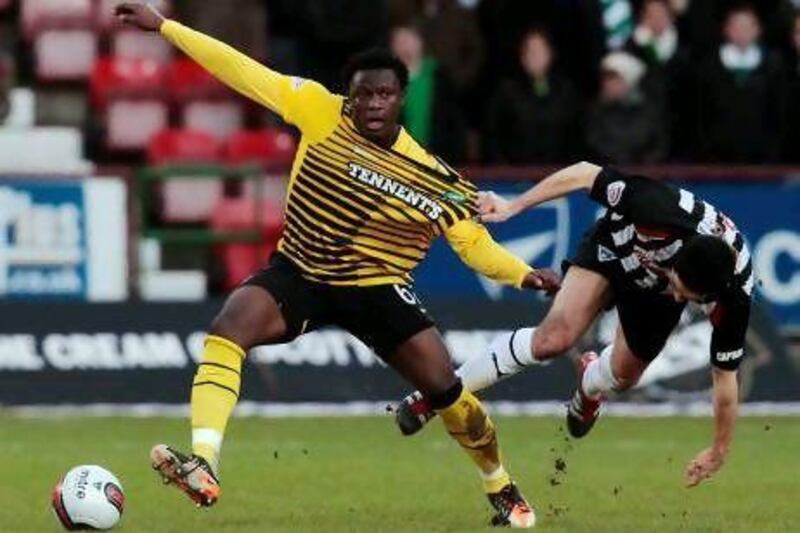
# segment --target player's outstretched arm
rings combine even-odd
[[[601,172],[602,167],[586,162],[581,162],[560,170],[548,176],[526,192],[512,200],[506,200],[491,192],[479,193],[479,207],[481,218],[484,222],[503,222],[525,210],[550,200],[564,196],[572,192],[582,189],[591,189],[597,176]]]
[[[222,42],[164,17],[150,5],[139,2],[125,2],[116,7],[115,14],[120,21],[146,31],[159,31],[168,40],[221,81],[236,91],[276,112],[288,122],[296,125],[306,134],[327,129],[337,123],[341,102],[320,84],[284,75],[270,69]]]
[[[685,474],[686,485],[691,488],[715,474],[722,466],[729,451],[733,438],[734,428],[738,410],[738,400],[739,390],[736,370],[713,369],[713,403],[715,430],[713,444],[699,453],[688,465]]]
[[[549,294],[555,293],[560,287],[560,278],[558,274],[548,269],[534,269],[496,242],[485,227],[470,220],[463,220],[450,227],[445,233],[448,242],[463,262],[476,271],[497,282],[517,287],[544,291]]]

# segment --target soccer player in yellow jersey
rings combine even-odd
[[[150,453],[154,468],[199,505],[210,506],[219,498],[218,463],[225,427],[239,395],[241,366],[248,350],[254,346],[287,342],[323,324],[339,325],[359,338],[420,391],[442,419],[449,434],[463,447],[479,469],[485,491],[496,512],[493,524],[532,527],[536,516],[502,466],[495,429],[483,406],[459,381],[439,332],[414,293],[410,271],[423,259],[433,239],[442,233],[466,264],[493,279],[520,287],[555,290],[559,281],[552,272],[534,270],[494,242],[484,227],[474,221],[477,211],[475,187],[417,144],[397,122],[409,74],[403,64],[385,50],[371,50],[354,57],[345,68],[348,96],[336,96],[314,81],[280,75],[216,40],[163,17],[150,6],[133,2],[120,4],[115,13],[122,22],[162,35],[226,84],[277,113],[300,129],[302,137],[290,177],[284,234],[270,263],[234,290],[211,325],[194,381],[191,395],[192,455],[185,455],[166,445],[156,445]]]

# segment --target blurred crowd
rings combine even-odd
[[[800,0],[765,0],[749,3],[715,0],[463,0],[313,1],[277,0],[267,3],[268,35],[266,46],[277,66],[317,79],[340,90],[338,70],[349,53],[369,45],[388,45],[409,67],[412,76],[403,117],[407,127],[425,144],[457,163],[510,164],[558,163],[586,157],[620,163],[648,163],[694,161],[730,163],[800,162],[800,138],[795,129],[800,108]]]
[[[195,28],[205,31],[264,61],[280,71],[316,79],[335,91],[342,91],[340,70],[349,55],[369,46],[389,46],[408,66],[412,75],[402,121],[418,140],[456,164],[549,164],[587,158],[624,164],[674,162],[757,163],[800,162],[800,135],[794,126],[800,116],[800,0],[762,0],[750,3],[726,0],[229,0],[225,1],[175,0],[176,17]]]

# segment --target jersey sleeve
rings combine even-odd
[[[497,282],[519,288],[525,276],[534,269],[514,255],[495,241],[484,226],[472,220],[462,220],[447,229],[445,235],[450,245],[463,262],[476,271]]]
[[[343,99],[331,93],[317,82],[284,75],[274,71],[221,42],[172,20],[167,20],[162,25],[160,31],[165,38],[221,81],[233,89],[278,114],[288,123],[295,125],[312,141],[323,139],[334,130],[339,120]]]
[[[711,364],[715,367],[726,370],[737,370],[745,354],[744,351],[747,331],[749,323],[751,300],[750,296],[742,290],[737,290],[733,295],[722,298],[715,304],[710,317],[713,328],[710,347],[710,354]]]
[[[610,167],[605,167],[598,175],[590,192],[590,197],[610,210],[628,218],[632,223],[656,229],[693,229],[696,225],[690,214],[680,207],[680,192],[661,182],[641,176],[630,175]]]

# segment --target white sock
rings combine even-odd
[[[479,471],[481,478],[485,481],[493,481],[497,480],[501,478],[507,474],[503,466],[501,464],[496,470],[491,473],[487,474],[480,470]]]
[[[600,357],[589,364],[584,373],[581,386],[584,393],[591,398],[595,398],[602,394],[616,390],[618,383],[613,374],[611,363],[611,355],[613,351],[613,344],[606,347],[601,353]]]
[[[214,454],[213,460],[209,460],[210,465],[215,474],[218,474],[219,464],[219,459],[223,437],[222,433],[217,430],[210,428],[196,428],[192,430],[192,446],[205,446],[210,448],[213,450]]]
[[[493,339],[485,352],[466,361],[456,372],[467,389],[473,392],[483,390],[499,381],[519,372],[528,366],[539,363],[533,358],[531,341],[535,328],[522,328],[498,336]]]

